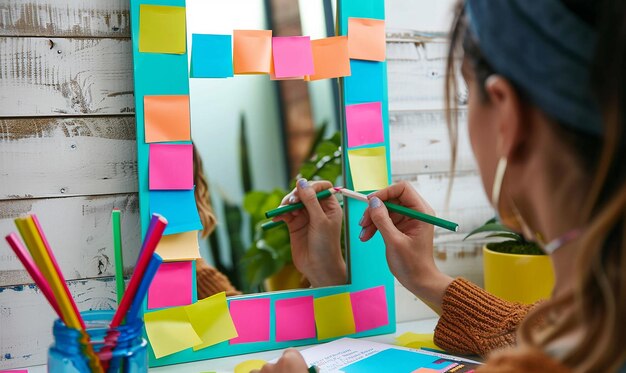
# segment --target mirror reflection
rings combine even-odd
[[[308,82],[301,79],[276,81],[265,75],[238,75],[223,79],[190,79],[192,138],[194,145],[194,175],[198,208],[205,230],[201,233],[200,248],[202,259],[197,262],[198,299],[223,291],[230,295],[301,288],[320,285],[296,268],[294,259],[302,269],[301,251],[292,253],[288,230],[284,224],[264,231],[260,226],[268,221],[263,213],[279,206],[284,197],[294,188],[298,179],[328,180],[335,185],[342,185],[342,174],[339,125],[340,105],[337,78]],[[286,0],[187,0],[187,36],[192,58],[192,34],[213,34],[232,35],[234,30],[273,30],[273,36],[310,36],[311,40],[334,36],[335,14],[335,1]],[[337,208],[339,218],[333,220],[341,262],[345,263],[345,251],[343,243],[341,208],[337,199],[322,202],[323,209]],[[327,185],[317,183],[315,189]]]

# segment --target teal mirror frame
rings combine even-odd
[[[330,340],[307,339],[285,342],[276,342],[275,335],[274,305],[276,300],[305,296],[320,297],[384,286],[387,301],[388,325],[346,336],[358,337],[392,333],[396,330],[395,310],[394,279],[387,265],[384,243],[379,233],[366,243],[359,241],[360,227],[358,223],[367,206],[362,202],[348,198],[343,210],[347,217],[346,240],[349,244],[348,261],[350,284],[333,287],[302,289],[279,292],[243,295],[228,299],[270,298],[270,341],[229,345],[226,341],[198,351],[188,349],[156,360],[151,347],[149,351],[149,363],[151,367],[194,361],[325,342]],[[134,72],[139,196],[142,236],[145,235],[150,218],[148,179],[148,161],[149,145],[144,142],[144,95],[189,95],[188,44],[186,53],[178,55],[168,54],[139,53],[139,8],[141,4],[174,6],[185,7],[185,0],[131,0],[132,43],[134,62]],[[351,60],[352,76],[339,79],[342,107],[352,104],[375,101],[382,101],[385,142],[376,146],[385,146],[387,161],[387,179],[391,183],[387,82],[387,63]],[[337,0],[338,35],[347,35],[349,17],[384,19],[384,0]],[[342,146],[344,175],[347,187],[352,188],[346,145]],[[346,139],[345,110],[341,110],[343,139]],[[194,286],[192,301],[197,302],[197,294]],[[147,308],[147,301],[144,301],[143,312],[150,312]],[[194,263],[192,283],[195,284],[195,261]]]

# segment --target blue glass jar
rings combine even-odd
[[[95,353],[100,359],[107,372],[120,372],[137,373],[148,372],[147,345],[142,333],[143,321],[139,319],[114,329],[108,328],[114,314],[114,311],[87,311],[81,313],[84,320],[89,338],[89,343]],[[48,352],[48,373],[84,373],[91,372],[84,346],[81,342],[84,338],[80,331],[67,327],[61,320],[55,320],[53,327],[54,341]]]

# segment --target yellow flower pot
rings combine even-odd
[[[539,300],[549,298],[554,285],[554,274],[550,257],[546,255],[525,255],[500,253],[490,250],[485,246],[483,250],[484,278],[485,290],[505,300],[531,304]]]

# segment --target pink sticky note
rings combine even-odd
[[[274,72],[276,78],[285,78],[302,77],[306,75],[312,75],[314,72],[313,58],[310,37],[297,36],[291,37],[273,37],[272,43],[273,51]]]
[[[188,190],[193,189],[193,149],[191,144],[185,144],[181,145],[175,144],[150,144],[149,157],[149,190]]]
[[[176,262],[162,263],[159,268],[150,286],[148,293],[148,309],[188,305],[192,303],[192,271],[193,267],[191,261],[185,261],[181,262]]]
[[[351,293],[350,295],[355,324],[356,333],[380,327],[389,324],[388,317],[387,301],[384,286],[381,286]]]
[[[346,105],[346,120],[348,143],[348,148],[365,145],[380,143],[384,142],[384,134],[382,116],[382,106],[381,102],[368,103],[351,105]]]
[[[235,300],[230,302],[229,310],[239,337],[230,340],[230,344],[234,344],[254,342],[269,341],[270,309],[270,298],[259,298],[261,299]]]
[[[316,333],[313,296],[307,296],[297,298],[277,300],[275,303],[276,325],[276,342],[298,340],[312,338],[316,338]]]

